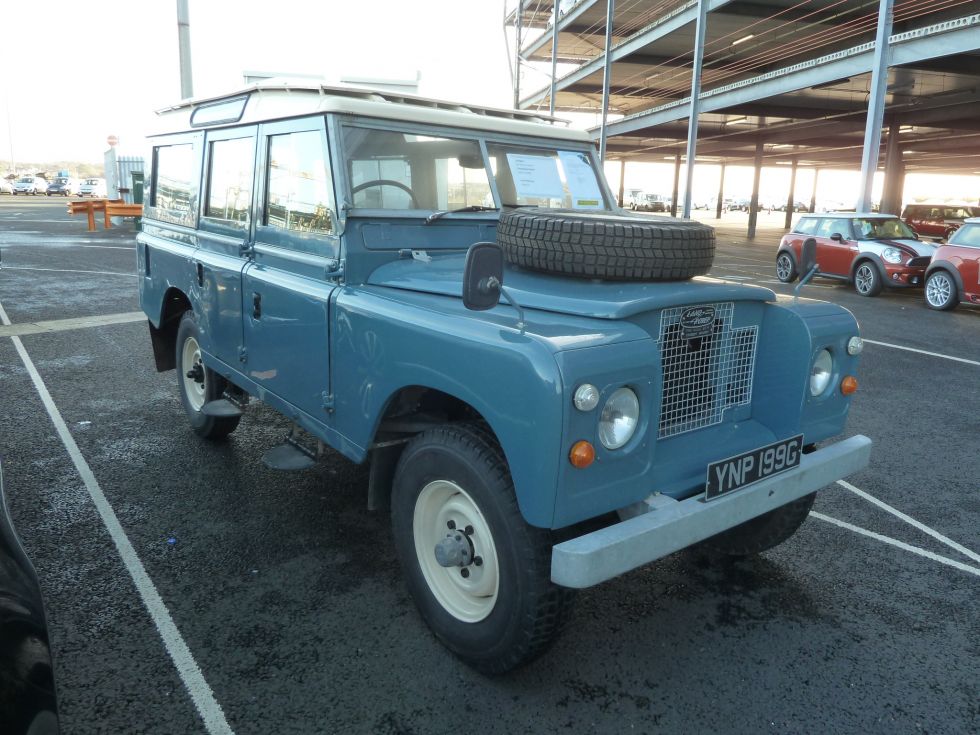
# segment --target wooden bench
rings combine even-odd
[[[121,199],[87,199],[68,202],[67,210],[70,215],[85,213],[87,217],[89,231],[95,231],[95,212],[100,211],[104,213],[104,227],[108,230],[111,226],[110,220],[111,216],[131,217],[142,217],[142,204],[127,204]]]

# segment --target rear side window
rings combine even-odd
[[[222,220],[232,224],[244,226],[249,222],[251,209],[254,162],[254,137],[212,141],[210,148],[205,216]]]
[[[969,247],[980,248],[980,225],[966,225],[958,230],[949,240],[949,244]]]
[[[269,137],[269,157],[265,219],[263,224],[292,232],[319,234],[333,234],[333,221],[331,215],[332,190],[324,145],[319,131],[302,131]]]
[[[153,205],[160,210],[161,218],[183,224],[193,220],[193,206],[195,162],[192,143],[156,147],[154,151]]]

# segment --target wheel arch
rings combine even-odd
[[[176,342],[177,332],[182,315],[187,311],[192,309],[192,305],[187,295],[177,287],[169,287],[161,300],[160,314],[157,322],[159,326],[155,326],[152,320],[148,321],[156,368],[159,373],[176,368]]]
[[[936,270],[943,270],[948,272],[952,277],[960,295],[965,293],[962,277],[954,264],[945,260],[932,261],[928,267],[925,276],[926,281]]]
[[[879,276],[884,284],[888,284],[887,273],[884,264],[876,254],[867,252],[860,252],[852,261],[849,274],[849,282],[853,284],[856,271],[862,262],[866,261],[872,263],[877,270]]]

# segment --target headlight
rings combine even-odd
[[[887,262],[893,264],[900,264],[902,261],[902,252],[895,248],[886,248],[882,253],[882,258]]]
[[[624,446],[632,437],[638,424],[639,404],[636,394],[630,389],[624,387],[615,391],[606,402],[600,416],[598,431],[600,440],[604,447],[611,450]]]
[[[833,369],[833,361],[831,353],[827,349],[823,349],[817,355],[811,367],[810,382],[810,391],[812,395],[817,396],[825,392],[830,382]]]

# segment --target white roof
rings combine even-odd
[[[457,103],[382,90],[339,85],[327,85],[314,82],[263,80],[232,93],[217,96],[187,100],[157,111],[159,125],[155,135],[191,130],[191,113],[200,105],[249,96],[241,121],[200,126],[195,129],[252,123],[330,112],[418,123],[423,123],[590,143],[592,138],[585,132],[554,125],[565,121],[535,112],[476,106],[471,104]]]
[[[862,212],[848,211],[844,212],[834,211],[835,212],[812,213],[807,213],[800,216],[805,217],[848,217],[852,218],[856,217],[867,218],[896,218],[897,215],[887,213],[875,212]]]

